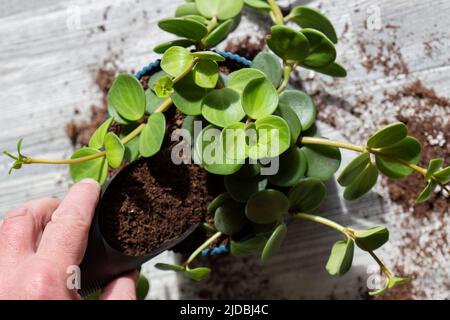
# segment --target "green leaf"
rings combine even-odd
[[[214,224],[218,231],[222,232],[223,234],[231,236],[239,232],[246,225],[247,221],[245,214],[245,208],[244,204],[236,202],[232,199],[229,199],[216,209],[214,216]]]
[[[346,187],[344,193],[344,198],[347,200],[354,200],[369,192],[376,183],[378,176],[378,168],[369,161],[360,173],[351,184]]]
[[[241,122],[237,122],[224,128],[221,133],[221,139],[224,150],[227,158],[235,160],[245,160],[248,156],[248,146],[246,142],[246,125]]]
[[[183,273],[184,276],[188,278],[196,281],[200,281],[204,279],[210,275],[211,269],[209,268],[203,267],[199,267],[201,268],[189,269],[185,270]]]
[[[308,56],[310,47],[308,39],[305,35],[286,26],[276,25],[271,28],[271,34],[267,40],[267,44],[271,50],[285,61],[289,63],[298,63],[304,60]]]
[[[271,115],[276,109],[278,105],[278,94],[276,89],[268,79],[264,77],[264,78],[255,79],[249,82],[245,88],[242,95],[242,106],[246,114],[253,119],[259,119],[266,116]]]
[[[247,240],[236,242],[238,241],[231,240],[230,243],[230,251],[232,255],[238,257],[254,255],[259,254],[265,245],[267,241],[267,239],[262,237],[257,236]]]
[[[301,66],[303,67],[323,74],[334,77],[345,77],[347,76],[347,72],[345,68],[337,62],[333,62],[328,65],[324,67],[318,68],[320,67],[314,67],[303,65]]]
[[[262,0],[244,0],[245,5],[246,5],[254,9],[265,11],[271,11],[271,7],[270,6],[266,1]]]
[[[266,78],[265,77],[264,73],[256,69],[252,68],[246,68],[236,71],[232,72],[228,77],[228,80],[227,87],[235,90],[240,93],[242,93],[249,82],[255,79],[264,78]]]
[[[314,29],[305,28],[300,31],[308,39],[310,48],[309,52],[302,62],[302,65],[321,68],[328,66],[331,63],[335,61],[336,57],[336,50],[333,43],[321,32]]]
[[[287,228],[285,223],[280,223],[273,232],[270,237],[267,241],[264,247],[263,251],[261,255],[261,259],[263,263],[266,262],[278,252],[283,242],[286,237],[287,232]]]
[[[191,15],[199,15],[200,13],[197,9],[197,7],[195,3],[184,3],[177,8],[175,13],[175,17],[181,17]]]
[[[349,186],[361,173],[365,168],[370,161],[370,154],[366,152],[358,156],[349,163],[345,168],[340,175],[337,180],[341,186]]]
[[[389,232],[387,228],[382,226],[373,227],[365,230],[356,230],[354,233],[356,243],[362,250],[367,251],[373,251],[379,248],[385,244],[389,239]]]
[[[207,35],[208,31],[205,25],[197,21],[185,17],[183,18],[171,18],[163,19],[158,22],[158,26],[163,30],[181,37],[196,40],[200,40]]]
[[[153,89],[154,87],[157,82],[162,78],[169,75],[165,72],[166,71],[160,70],[151,75],[149,79],[148,80],[148,89],[154,90]]]
[[[325,181],[331,178],[334,174],[339,168],[341,161],[341,153],[339,149],[333,147],[317,145],[309,145],[301,147],[305,153],[307,161],[307,169],[306,176],[316,178]]]
[[[153,49],[155,53],[161,54],[165,53],[168,49],[175,46],[184,47],[188,47],[195,44],[196,42],[192,40],[188,39],[176,39],[158,45]]]
[[[250,142],[249,149],[249,157],[253,159],[270,158],[276,157],[285,152],[291,145],[290,129],[286,121],[280,117],[272,115],[270,115],[259,119],[254,123],[257,139],[256,143]],[[250,136],[250,140],[253,141],[253,140]]]
[[[136,294],[137,300],[145,300],[150,288],[150,286],[149,282],[145,276],[141,275],[140,274],[138,281],[136,290]]]
[[[409,278],[392,276],[388,278],[384,287],[380,289],[375,291],[369,292],[369,295],[374,296],[380,296],[384,294],[388,289],[392,289],[394,287],[398,285],[401,285],[409,282]]]
[[[94,133],[90,138],[88,146],[92,148],[99,149],[103,147],[105,137],[107,133],[109,128],[115,119],[111,117],[111,118],[107,119]]]
[[[118,114],[127,120],[136,121],[140,119],[144,114],[146,107],[146,99],[144,90],[141,84],[134,76],[126,74],[120,74],[114,81],[108,93],[108,105],[119,113]]]
[[[275,115],[279,116],[284,119],[287,123],[290,129],[291,137],[291,144],[292,146],[296,145],[300,134],[302,130],[301,124],[299,119],[297,115],[294,110],[290,107],[284,104],[279,103],[279,105],[274,114]]]
[[[209,214],[214,214],[216,210],[228,200],[232,198],[231,197],[229,193],[225,192],[216,197],[216,198],[212,200],[207,209]]]
[[[139,148],[139,144],[140,138],[141,137],[137,136],[126,144],[125,147],[125,152],[124,157],[125,161],[130,162],[134,161],[140,157]],[[119,136],[122,140],[124,138],[129,134],[135,129],[136,129],[139,124],[137,123],[132,124],[121,127],[121,131]]]
[[[389,125],[383,128],[378,131],[368,139],[367,144],[368,148],[381,148],[390,146],[395,144],[406,138],[408,131],[406,126],[401,122],[397,122]]]
[[[160,78],[157,83],[153,86],[154,91],[159,98],[168,98],[173,91],[174,91],[173,86],[174,84],[170,76],[166,76],[161,78]]]
[[[354,251],[354,243],[352,239],[348,238],[347,240],[342,240],[338,241],[333,245],[329,259],[326,266],[326,269],[329,274],[334,276],[338,275],[342,275],[348,272],[351,267],[353,259]]]
[[[122,163],[124,157],[125,149],[123,144],[118,136],[112,132],[106,134],[104,141],[104,145],[106,153],[106,157],[110,166],[113,168],[119,168]]]
[[[221,127],[225,127],[240,121],[244,118],[245,114],[242,108],[239,94],[235,90],[228,88],[221,89],[217,89],[212,91],[203,99],[202,112],[203,117],[211,123]]]
[[[298,146],[293,146],[279,157],[279,167],[278,172],[274,175],[268,176],[270,182],[275,185],[283,187],[289,187],[297,184],[304,175],[306,171],[306,164],[307,166],[306,158],[302,150],[297,147]]]
[[[193,56],[201,59],[214,60],[212,61],[222,62],[226,59],[219,54],[212,51],[197,51],[199,52],[194,52],[190,54]]]
[[[235,176],[240,179],[244,179],[251,178],[255,176],[260,174],[261,170],[261,168],[259,164],[257,163],[247,163],[243,165],[239,171],[235,173]]]
[[[219,77],[219,68],[217,62],[210,60],[201,59],[192,70],[195,83],[199,86],[205,88],[215,88]]]
[[[257,175],[253,177],[245,179],[241,179],[234,175],[229,175],[224,178],[225,187],[228,192],[234,200],[244,203],[247,202],[250,197],[257,192],[261,191],[265,189],[268,181],[266,177],[264,176]]]
[[[287,18],[290,22],[291,20],[303,28],[310,28],[318,30],[325,34],[333,43],[337,43],[338,41],[336,33],[334,28],[332,24],[327,17],[318,11],[306,6],[297,6],[292,9]]]
[[[228,175],[237,172],[242,166],[242,164],[236,161],[231,161],[226,158],[220,138],[221,132],[218,128],[211,125],[209,125],[203,129],[197,137],[195,143],[194,160],[209,172],[218,175]]]
[[[422,191],[419,195],[416,200],[416,203],[422,203],[426,201],[431,198],[431,197],[434,193],[438,184],[434,181],[432,179]]]
[[[416,139],[409,136],[397,143],[388,147],[380,149],[381,153],[386,155],[388,157],[383,157],[379,155],[376,156],[376,163],[379,170],[385,175],[391,178],[396,179],[402,178],[412,173],[414,170],[392,159],[393,158],[400,159],[406,162],[413,164],[417,164],[420,159],[421,151],[421,146],[420,142]]]
[[[166,99],[167,98],[162,98],[157,96],[151,88],[148,88],[145,93],[146,97],[146,111],[149,115],[150,114],[154,113],[161,105]]]
[[[182,112],[187,115],[201,115],[201,112],[203,100],[209,91],[207,89],[199,87],[195,82],[192,73],[189,73],[174,85],[175,92],[171,95],[174,105]]]
[[[301,124],[301,129],[304,131],[308,130],[314,124],[316,120],[316,116],[317,112],[316,107],[311,97],[304,92],[297,90],[286,90],[280,95],[279,102],[280,107],[292,109],[295,112],[299,119]]]
[[[446,168],[440,170],[434,173],[433,176],[442,184],[446,184],[450,182],[450,167],[446,167]]]
[[[426,174],[425,174],[424,178],[427,182],[430,179],[433,174],[441,168],[444,162],[444,160],[442,159],[431,159],[429,163]]]
[[[182,272],[186,269],[184,267],[177,265],[168,264],[164,263],[157,263],[154,267],[160,270],[167,271],[171,271]]]
[[[211,32],[203,41],[206,47],[212,47],[216,45],[226,38],[233,28],[234,23],[233,19],[229,19],[222,23]]]
[[[187,15],[182,18],[184,18],[188,20],[190,20],[201,23],[203,25],[207,26],[208,22],[208,19],[200,15]]]
[[[305,213],[310,212],[319,207],[326,196],[327,190],[323,182],[317,179],[313,178],[304,178],[288,192],[288,197],[290,204],[290,208],[299,212]]]
[[[75,183],[81,180],[88,178],[93,179],[97,181],[102,185],[106,180],[108,176],[108,167],[107,162],[105,157],[102,157],[76,164],[70,164],[70,174],[72,179]],[[101,151],[93,148],[85,147],[74,152],[71,159],[75,159],[83,157],[95,155]]]
[[[249,220],[256,223],[261,224],[269,224],[275,222],[280,221],[283,215],[287,213],[289,208],[289,200],[284,194],[276,190],[268,189],[256,193],[251,196],[246,205],[246,215]]]
[[[144,157],[150,157],[157,153],[160,149],[162,145],[164,139],[166,127],[166,121],[164,115],[160,112],[153,113],[148,119],[147,123],[140,136],[140,142],[139,146],[140,154]]]
[[[194,58],[186,48],[175,46],[167,50],[164,54],[161,61],[161,68],[168,74],[173,77],[177,76],[184,72],[192,63]]]
[[[226,20],[232,18],[236,16],[240,13],[242,9],[244,4],[243,0],[229,0],[225,1],[221,0],[195,0],[196,4],[199,11],[204,17],[211,18],[215,16],[220,20]]]
[[[262,71],[275,87],[279,86],[281,81],[283,72],[282,67],[278,58],[273,54],[269,52],[260,52],[254,59],[251,67]]]

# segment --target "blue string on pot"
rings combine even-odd
[[[245,67],[252,67],[252,61],[233,53],[214,49],[211,51],[213,51],[225,58],[225,59],[237,62]],[[229,247],[226,245],[222,245],[211,248],[207,248],[202,251],[200,255],[204,257],[214,255],[219,255],[229,253]],[[159,59],[146,66],[138,72],[135,76],[140,81],[142,77],[152,72],[156,69],[159,69],[161,60]]]

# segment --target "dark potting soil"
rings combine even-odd
[[[193,225],[210,219],[207,215],[207,207],[213,198],[224,190],[222,177],[209,174],[199,166],[192,164],[185,164],[177,165],[172,162],[171,155],[173,145],[170,141],[170,135],[172,131],[181,125],[182,117],[180,113],[169,112],[165,115],[173,118],[168,120],[168,134],[160,152],[150,158],[143,158],[139,160],[128,174],[113,183],[104,198],[104,209],[99,217],[101,232],[109,244],[117,250],[130,255],[144,255],[158,248],[181,235]],[[182,248],[178,247],[179,251],[187,251],[197,246],[199,241],[204,240],[204,236],[190,238],[189,243]]]

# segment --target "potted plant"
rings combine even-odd
[[[94,178],[102,184],[106,182],[112,169],[119,172],[106,189],[100,204],[106,213],[99,218],[99,230],[110,246],[125,255],[142,257],[185,234],[195,224],[204,233],[187,243],[183,242],[180,250],[185,251],[201,240],[199,244],[181,265],[157,264],[157,268],[179,272],[194,280],[201,280],[211,272],[210,268],[194,266],[194,259],[205,250],[227,251],[236,256],[259,254],[263,262],[271,258],[282,244],[288,228],[287,220],[305,220],[322,224],[342,233],[343,239],[334,243],[325,269],[332,275],[342,275],[350,269],[355,245],[373,257],[386,277],[385,287],[370,294],[378,295],[408,279],[394,275],[374,252],[389,240],[389,231],[380,225],[363,231],[342,225],[311,213],[321,204],[327,192],[324,182],[332,178],[342,163],[340,149],[349,149],[360,153],[342,172],[337,180],[345,188],[344,197],[351,201],[364,195],[375,185],[380,173],[392,179],[404,178],[413,172],[422,174],[427,185],[416,201],[422,202],[430,198],[438,187],[445,189],[450,179],[450,167],[443,167],[443,159],[433,159],[427,168],[420,167],[421,143],[409,135],[404,123],[396,122],[374,133],[363,146],[321,138],[315,129],[316,109],[312,100],[305,92],[288,88],[291,72],[297,68],[304,68],[335,77],[346,77],[346,70],[336,60],[336,33],[330,21],[318,11],[304,6],[297,6],[284,16],[275,0],[194,0],[177,7],[176,17],[159,21],[160,28],[181,38],[156,46],[155,51],[162,54],[162,59],[149,65],[135,76],[122,74],[117,77],[108,94],[109,118],[94,133],[88,145],[74,152],[70,160],[38,159],[21,154],[19,141],[16,155],[4,152],[15,160],[11,170],[30,164],[68,164],[73,182],[86,178]],[[267,13],[274,23],[266,43],[272,52],[262,52],[252,61],[224,52],[210,50],[227,36],[239,22],[239,17],[244,5]]]

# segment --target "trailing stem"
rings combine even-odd
[[[285,24],[284,23],[284,18],[280,8],[276,2],[275,0],[268,0],[269,5],[270,5],[273,16],[274,22],[279,25]]]
[[[217,240],[222,234],[221,232],[217,232],[207,240],[192,253],[191,255],[183,264],[184,267],[188,267],[190,263],[192,263],[199,254],[206,248]]]

